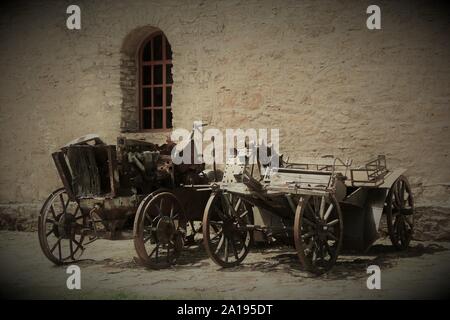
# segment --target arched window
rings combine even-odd
[[[139,52],[139,115],[140,129],[145,130],[154,131],[168,129],[172,128],[172,111],[171,107],[172,97],[172,52],[170,44],[165,36],[162,32],[156,32],[144,41]]]

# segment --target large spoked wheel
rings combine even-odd
[[[202,225],[203,231],[203,241],[207,252],[211,259],[218,265],[222,267],[231,267],[236,266],[241,263],[248,253],[253,239],[253,232],[247,227],[253,223],[253,213],[251,205],[246,202],[239,196],[229,193],[218,192],[212,194],[209,199],[205,208]]]
[[[84,251],[83,242],[85,238],[82,231],[88,227],[88,216],[84,215],[77,202],[70,200],[64,187],[53,192],[46,200],[40,212],[38,224],[38,235],[41,248],[46,257],[56,265],[60,265],[78,260]]]
[[[173,193],[169,192],[152,193],[142,200],[137,210],[134,225],[134,245],[140,261],[144,265],[153,269],[157,269],[166,268],[175,263],[183,247],[183,240],[186,228],[186,221],[184,212],[179,201]]]
[[[300,262],[306,270],[316,274],[322,274],[331,269],[334,265],[341,249],[343,233],[343,223],[342,216],[339,204],[335,197],[330,195],[322,196],[304,196],[300,198],[296,211],[294,223],[294,238],[295,246]]]
[[[385,212],[389,236],[394,247],[400,250],[404,250],[408,247],[413,235],[414,217],[414,200],[408,180],[404,176],[400,176],[394,183],[388,193],[385,205]]]

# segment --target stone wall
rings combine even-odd
[[[280,149],[293,160],[300,155],[334,154],[343,157],[352,157],[358,162],[386,153],[389,167],[405,166],[419,206],[450,207],[449,124],[450,110],[450,57],[448,8],[434,8],[428,1],[377,1],[382,11],[382,30],[370,31],[366,28],[366,8],[372,2],[324,1],[208,1],[138,0],[134,1],[76,1],[82,11],[82,30],[76,31],[66,29],[66,8],[73,1],[39,1],[2,4],[0,27],[2,46],[0,53],[0,205],[8,212],[19,206],[29,208],[42,202],[49,192],[60,185],[49,154],[73,138],[92,132],[99,134],[112,144],[120,133],[160,142],[165,140],[167,133],[153,134],[137,132],[136,91],[136,52],[141,38],[158,28],[164,32],[172,45],[174,82],[173,96],[174,126],[189,129],[194,120],[204,120],[219,128],[280,128]]]

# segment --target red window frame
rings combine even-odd
[[[167,96],[172,94],[172,88],[173,80],[167,78],[167,67],[172,68],[171,49],[170,44],[163,32],[159,31],[150,35],[142,44],[139,51],[139,129],[142,131],[156,132],[161,131],[170,131],[172,127],[172,118],[168,119],[168,113],[172,112],[171,101],[167,101]],[[161,43],[162,59],[154,60],[155,52],[154,43],[158,36],[161,36],[162,45]],[[155,67],[162,68],[161,83],[155,83]],[[162,96],[161,101],[161,105],[155,105],[155,91],[160,88]],[[155,114],[162,110],[162,122],[161,126],[158,125]],[[146,59],[144,55],[147,45],[151,45],[150,55],[150,59]],[[145,68],[150,71],[150,82],[145,83],[144,76],[146,75]],[[149,92],[149,98],[144,99],[144,92]],[[149,99],[151,104],[144,105],[145,101]],[[168,50],[170,50],[170,57]],[[150,117],[149,121],[146,120]]]

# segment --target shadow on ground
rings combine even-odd
[[[403,251],[398,251],[392,245],[382,244],[373,245],[367,253],[352,253],[348,252],[340,255],[337,262],[331,271],[325,274],[320,276],[323,280],[343,280],[364,278],[368,277],[366,271],[369,265],[376,265],[384,269],[394,267],[401,259],[410,258],[433,254],[439,252],[446,251],[449,249],[437,244],[433,244],[425,245],[418,243]],[[283,246],[273,246],[267,245],[263,247],[260,246],[251,251],[269,256],[260,261],[251,262],[247,262],[237,267],[219,270],[226,272],[232,272],[237,271],[254,270],[262,272],[286,272],[295,277],[310,278],[318,277],[305,271],[300,264],[296,252],[291,247]]]
[[[201,266],[208,265],[208,260],[209,258],[201,243],[195,245],[184,247],[175,265],[170,268],[173,269],[181,269],[197,268]],[[137,257],[135,257],[130,261],[124,261],[121,259],[114,259],[110,258],[102,259],[82,259],[77,262],[80,266],[99,265],[108,267],[123,268],[139,269],[146,268],[139,262]]]
[[[366,271],[368,266],[374,264],[384,269],[394,267],[397,263],[403,259],[429,255],[448,250],[445,247],[435,243],[426,245],[416,242],[404,251],[399,251],[389,244],[377,244],[371,247],[369,251],[362,253],[345,252],[340,255],[336,264],[331,271],[324,275],[319,276],[323,279],[330,280],[357,279],[367,277]],[[221,268],[217,267],[219,272],[257,271],[264,272],[280,272],[287,273],[294,277],[309,278],[315,278],[317,276],[307,272],[303,269],[299,262],[295,249],[291,246],[276,244],[262,244],[254,246],[242,264],[236,267],[230,268]],[[209,258],[201,243],[183,249],[176,264],[169,269],[176,270],[185,270],[194,269],[213,264]],[[85,265],[101,265],[105,267],[112,267],[122,269],[142,269],[146,267],[140,265],[136,258],[130,261],[112,259],[108,259],[96,260],[87,259],[79,261],[80,266]]]

